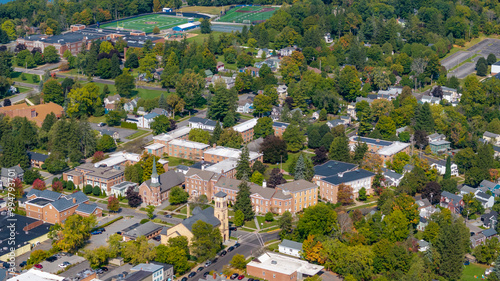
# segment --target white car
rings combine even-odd
[[[59,267],[64,268],[65,268],[70,265],[71,265],[71,263],[66,261],[61,264],[59,264]]]

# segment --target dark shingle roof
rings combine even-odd
[[[487,237],[493,236],[497,234],[496,230],[492,228],[484,230],[483,229],[482,234]]]
[[[395,179],[399,179],[403,177],[404,176],[400,174],[388,169],[384,168],[382,168],[383,174],[388,177]]]
[[[221,191],[218,192],[213,196],[222,198],[227,196],[227,194]]]
[[[344,173],[341,177],[337,175],[330,177],[324,178],[323,180],[332,184],[337,185],[339,184],[353,181],[358,180],[369,177],[374,176],[375,174],[366,170],[362,169],[361,169],[353,171]]]
[[[214,207],[210,207],[203,210],[196,210],[196,207],[193,211],[193,216],[183,220],[182,223],[189,231],[192,231],[192,227],[196,222],[200,220],[210,224],[214,227],[220,225],[220,221],[214,216]]]
[[[289,125],[288,123],[278,122],[273,122],[273,127],[283,127],[287,128]]]
[[[297,242],[285,239],[281,242],[280,246],[281,246],[302,251],[302,243]]]
[[[38,198],[43,198],[48,199],[53,201],[58,199],[63,195],[60,193],[48,190],[45,190],[41,191],[36,189],[32,189],[28,192],[27,197],[34,195]]]
[[[14,167],[6,168],[1,168],[1,176],[4,177],[9,177],[9,170],[14,170],[14,171],[16,175],[25,173],[24,172],[24,171],[21,167],[17,166],[12,166]]]
[[[48,155],[35,152],[28,151],[27,153],[30,160],[40,161],[41,162],[45,162],[45,161],[48,157]]]
[[[189,119],[189,122],[196,123],[200,123],[208,126],[212,126],[215,127],[216,125],[216,121],[215,121],[208,119],[198,117],[194,116]]]
[[[183,173],[174,171],[175,170],[171,170],[164,173],[159,176],[159,180],[161,192],[167,191],[171,189],[171,188],[175,186],[180,185],[185,182],[185,177]],[[151,179],[150,179],[145,182],[147,186],[151,186]]]
[[[141,225],[131,230],[124,233],[124,235],[133,238],[137,238],[141,236],[147,236],[163,228],[163,226],[158,225],[150,221],[146,223]]]
[[[60,212],[68,209],[76,205],[77,205],[77,203],[73,203],[73,200],[71,199],[66,199],[65,197],[58,200],[51,202],[51,204],[54,208]]]
[[[90,200],[88,198],[83,192],[79,191],[74,193],[73,193],[69,195],[70,198],[74,198],[76,199],[76,203],[80,204],[86,202]]]
[[[332,160],[320,165],[314,167],[315,173],[315,175],[323,176],[326,177],[336,175],[339,173],[348,171],[353,169],[357,166],[354,164],[337,161]]]
[[[80,204],[75,211],[80,212],[87,214],[91,214],[98,208],[97,204],[93,203],[95,204]]]
[[[462,200],[462,197],[459,196],[446,191],[444,191],[441,193],[441,197],[445,197],[451,199],[455,205]]]

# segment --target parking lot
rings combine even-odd
[[[98,247],[107,245],[107,241],[110,236],[115,233],[120,232],[124,229],[129,227],[135,224],[140,223],[140,219],[134,218],[125,217],[118,221],[113,223],[105,228],[106,231],[101,234],[96,235],[92,235],[89,241],[89,245],[85,248],[89,249],[93,249]]]
[[[62,264],[64,262],[68,262],[72,265],[80,263],[86,260],[82,257],[75,255],[71,255],[73,256],[61,256],[56,260],[52,262],[44,261],[40,263],[43,267],[43,271],[51,273],[56,273],[63,268],[58,265]]]

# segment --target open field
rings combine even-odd
[[[19,82],[33,84],[37,85],[40,83],[38,82],[34,82],[33,80],[33,76],[35,75],[36,77],[36,74],[25,74],[26,80],[22,80],[21,77],[22,73],[20,72],[12,72],[11,75],[11,79],[16,82]]]
[[[181,24],[187,23],[189,19],[185,18],[177,17],[158,14],[151,14],[129,19],[122,20],[115,22],[102,24],[101,26],[102,28],[115,29],[122,28],[128,30],[138,30],[143,31],[147,33],[151,33],[156,25],[161,30],[168,29]]]
[[[461,280],[464,281],[468,281],[481,280],[481,277],[484,273],[488,266],[479,264],[471,264],[467,266],[464,266],[464,271],[463,269]]]
[[[187,42],[195,42],[199,44],[205,42],[203,41],[208,40],[208,38],[210,35],[211,34],[215,40],[219,40],[218,39],[222,33],[223,34],[224,32],[213,31],[209,34],[201,34],[201,32],[199,29],[188,33],[191,34],[196,34],[196,36],[192,37],[186,39]]]
[[[225,5],[227,6],[193,6],[183,7],[177,10],[177,11],[184,12],[199,13],[203,13],[215,15],[219,15],[221,11],[229,9],[230,5]]]
[[[224,22],[228,22],[243,23],[243,21],[250,21],[247,23],[261,22],[266,20],[270,18],[278,8],[273,7],[261,6],[246,6],[242,7],[236,7],[226,12],[226,14],[221,17],[218,21]]]

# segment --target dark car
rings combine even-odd
[[[53,262],[57,260],[57,257],[53,256],[46,258],[46,261],[51,262]]]
[[[205,270],[204,269],[204,267],[200,267],[196,270],[199,271]]]
[[[220,252],[219,256],[225,256],[227,254],[226,250],[224,250]]]
[[[233,231],[237,231],[237,227],[236,226],[232,226],[228,228],[230,229],[228,230]]]
[[[209,272],[205,272],[203,275],[204,278],[208,277],[206,276],[210,274]]]
[[[192,272],[187,276],[190,278],[194,277],[196,274],[196,272]]]
[[[237,242],[234,246],[234,248],[237,248],[242,245],[238,243]]]
[[[20,263],[20,267],[23,267],[27,265],[27,263],[28,262],[24,261]]]
[[[172,218],[172,215],[170,214],[166,214],[165,217],[168,218]]]
[[[230,252],[234,250],[235,248],[236,247],[232,246],[228,248],[227,251],[228,252]]]
[[[94,230],[96,231],[92,231],[91,234],[94,235],[102,234],[102,231],[98,230]]]
[[[5,269],[9,269],[10,268],[10,264],[7,262],[3,262],[3,266]]]
[[[187,281],[189,279],[186,277],[184,277],[180,280],[183,281]]]
[[[245,276],[243,275],[239,275],[238,278],[238,280],[242,280]]]
[[[252,278],[250,278],[246,281],[254,281],[254,279]]]
[[[153,237],[154,240],[157,241],[161,241],[161,236],[157,236]]]
[[[216,263],[218,260],[218,258],[216,258],[212,260],[212,263]]]
[[[240,274],[235,273],[231,275],[230,278],[232,280],[236,279],[239,275]]]
[[[104,232],[106,231],[105,228],[102,228],[98,229],[99,231]]]
[[[121,233],[123,232],[119,231],[117,232],[116,233],[116,234],[121,235],[123,234]]]

